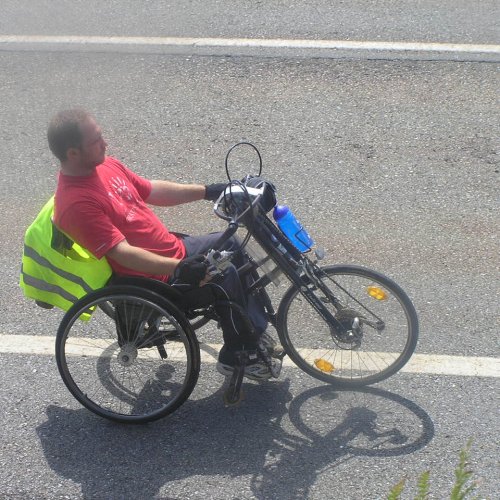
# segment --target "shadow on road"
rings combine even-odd
[[[232,477],[250,476],[253,495],[257,498],[305,498],[318,475],[355,456],[384,457],[411,453],[429,443],[434,434],[433,422],[422,408],[402,396],[377,388],[369,388],[358,391],[337,391],[326,385],[307,390],[292,400],[288,381],[267,384],[244,384],[247,400],[238,408],[223,408],[221,391],[203,399],[188,401],[174,414],[158,422],[143,426],[130,426],[115,424],[99,418],[84,409],[71,410],[52,405],[47,408],[47,421],[36,428],[48,463],[56,474],[81,485],[83,498],[151,498],[168,489],[168,483],[198,476],[207,476],[206,495],[210,496],[210,476]]]

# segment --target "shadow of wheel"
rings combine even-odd
[[[411,453],[427,445],[434,437],[434,425],[429,415],[414,402],[397,394],[378,388],[369,387],[352,391],[335,389],[329,386],[322,386],[304,392],[291,402],[289,410],[290,420],[297,429],[319,446],[328,442],[336,445],[337,449],[342,448],[344,452],[354,455],[385,457],[396,456]]]

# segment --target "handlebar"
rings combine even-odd
[[[220,251],[224,245],[237,231],[241,224],[241,221],[248,215],[249,211],[254,211],[259,202],[262,195],[262,191],[254,188],[247,187],[241,183],[230,182],[214,205],[214,212],[221,218],[229,222],[227,227],[213,245],[206,258],[209,265],[208,273],[213,276],[223,273],[230,264],[234,252]],[[234,199],[237,194],[240,198],[239,202]],[[242,199],[249,200],[245,203],[241,203]]]
[[[239,225],[239,221],[243,219],[250,211],[255,209],[263,195],[264,187],[260,189],[249,187],[239,181],[238,183],[230,182],[214,204],[214,211],[216,215],[224,220],[234,222]]]
[[[214,213],[222,219],[228,222],[228,226],[213,245],[211,252],[206,256],[214,275],[225,270],[232,256],[221,251],[224,245],[237,231],[239,227],[247,227],[248,233],[241,245],[241,249],[245,246],[254,230],[254,225],[260,213],[266,213],[276,204],[275,189],[274,185],[258,176],[247,175],[242,181],[230,181],[214,204]]]

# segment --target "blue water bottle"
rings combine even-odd
[[[314,242],[307,232],[298,221],[290,210],[288,206],[277,205],[274,209],[273,216],[279,228],[300,252],[307,252],[313,246]]]

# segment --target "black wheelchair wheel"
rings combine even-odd
[[[297,366],[313,377],[341,388],[358,388],[384,380],[401,369],[411,356],[416,347],[418,335],[418,320],[414,306],[404,291],[390,279],[380,273],[358,266],[327,266],[318,270],[316,276],[322,282],[322,287],[317,287],[314,293],[344,328],[340,330],[328,324],[294,285],[287,291],[280,304],[278,312],[278,334],[287,354]]]
[[[64,316],[57,333],[56,344],[56,358],[59,371],[65,384],[73,396],[85,407],[99,416],[115,421],[127,423],[145,423],[159,419],[175,411],[190,395],[196,384],[200,367],[200,350],[194,331],[182,312],[172,303],[154,292],[133,286],[109,286],[93,292],[76,302]],[[175,340],[167,338],[162,329],[166,326],[179,334]],[[84,315],[92,310],[90,319]]]

